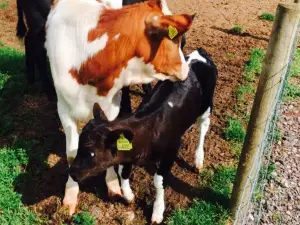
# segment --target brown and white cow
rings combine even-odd
[[[189,70],[180,47],[181,36],[189,29],[192,23],[193,17],[185,14],[179,15],[164,15],[161,0],[152,0],[119,9],[111,9],[107,4],[93,0],[61,0],[51,9],[46,26],[46,41],[45,45],[50,62],[52,75],[58,99],[57,107],[59,115],[66,137],[66,149],[68,161],[70,165],[77,154],[79,135],[77,124],[78,120],[84,121],[92,118],[92,109],[95,102],[99,104],[108,120],[112,121],[118,116],[120,107],[120,89],[127,85],[149,83],[155,79],[164,80],[186,80]],[[63,203],[70,207],[70,216],[75,212],[79,190],[78,184],[69,176],[67,181]],[[122,195],[116,174],[112,167],[107,170],[106,179],[109,193]],[[176,29],[175,37],[170,36],[170,28]]]

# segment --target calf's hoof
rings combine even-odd
[[[119,183],[118,179],[117,178],[110,181],[107,181],[108,194],[109,198],[118,198],[123,197]]]
[[[163,216],[158,215],[154,215],[153,213],[151,220],[151,224],[161,224],[163,220]]]
[[[198,163],[200,164],[196,164],[196,172],[199,173],[202,171],[203,167],[203,163]]]
[[[127,204],[132,204],[134,202],[135,198],[134,194],[132,193],[131,193],[124,195],[123,193],[123,196]]]
[[[63,202],[63,207],[67,207],[68,209],[69,216],[72,217],[74,213],[75,214],[76,213],[77,205],[77,201],[76,203],[72,203],[67,200],[68,199],[64,199]]]

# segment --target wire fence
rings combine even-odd
[[[247,224],[249,225],[253,224],[258,225],[260,223],[262,216],[266,209],[264,205],[265,201],[265,188],[268,181],[268,176],[270,172],[270,163],[271,155],[275,145],[276,141],[276,125],[279,116],[282,103],[282,99],[287,81],[287,77],[290,72],[291,67],[293,62],[293,54],[291,54],[287,68],[285,73],[280,82],[280,87],[277,93],[273,116],[270,116],[270,122],[266,138],[263,141],[260,151],[260,155],[259,159],[261,162],[259,163],[260,167],[259,173],[256,181],[253,182],[253,187],[254,189],[251,200],[249,202],[250,206],[248,212],[243,219],[243,224]],[[292,53],[296,51],[298,37],[296,37],[294,41]]]
[[[298,36],[297,34],[293,41],[292,39],[293,45],[287,64],[283,66],[281,71],[277,72],[282,74],[279,80],[275,78],[276,75],[269,77],[270,85],[266,87],[262,93],[261,98],[269,94],[268,92],[275,87],[277,88],[275,99],[268,111],[267,114],[266,120],[254,127],[254,132],[259,129],[263,129],[260,125],[264,126],[264,136],[259,144],[251,147],[259,149],[257,154],[255,155],[254,162],[251,166],[245,186],[250,186],[250,188],[243,188],[241,196],[241,200],[236,210],[235,215],[234,225],[247,224],[247,225],[260,224],[262,216],[266,208],[264,204],[265,188],[268,181],[269,168],[271,155],[276,139],[276,127],[281,105],[281,101],[287,81],[287,77],[290,71],[291,66],[293,62],[293,57],[297,46]]]

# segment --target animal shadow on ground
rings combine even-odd
[[[250,37],[254,39],[261,40],[268,42],[270,40],[267,38],[261,37],[254,35],[251,34],[247,32],[240,33],[236,33],[231,30],[232,29],[227,29],[214,26],[209,27],[211,28],[222,32],[229,34],[237,36],[246,37]]]

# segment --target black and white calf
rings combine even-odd
[[[164,190],[166,186],[166,179],[173,164],[180,146],[181,138],[185,132],[198,118],[198,122],[200,130],[199,144],[195,156],[196,167],[200,168],[203,166],[204,148],[203,150],[204,138],[209,126],[210,121],[209,117],[213,106],[213,96],[217,78],[217,70],[215,65],[206,52],[202,49],[198,49],[186,57],[190,67],[190,71],[187,79],[182,82],[174,82],[167,81],[159,82],[132,115],[110,122],[101,119],[99,105],[94,104],[94,118],[84,127],[79,140],[79,146],[77,155],[70,169],[70,175],[74,180],[79,182],[83,180],[87,177],[95,175],[114,165],[119,165],[119,174],[121,178],[121,187],[124,198],[129,202],[133,201],[134,195],[129,184],[129,178],[131,171],[132,163],[141,165],[149,161],[159,162],[159,166],[154,177],[154,183],[156,190],[156,199],[154,203],[152,218],[152,222],[160,223],[163,219],[163,214],[165,209],[164,196]],[[132,144],[132,149],[127,151],[122,151],[118,148],[117,141],[123,136]]]

